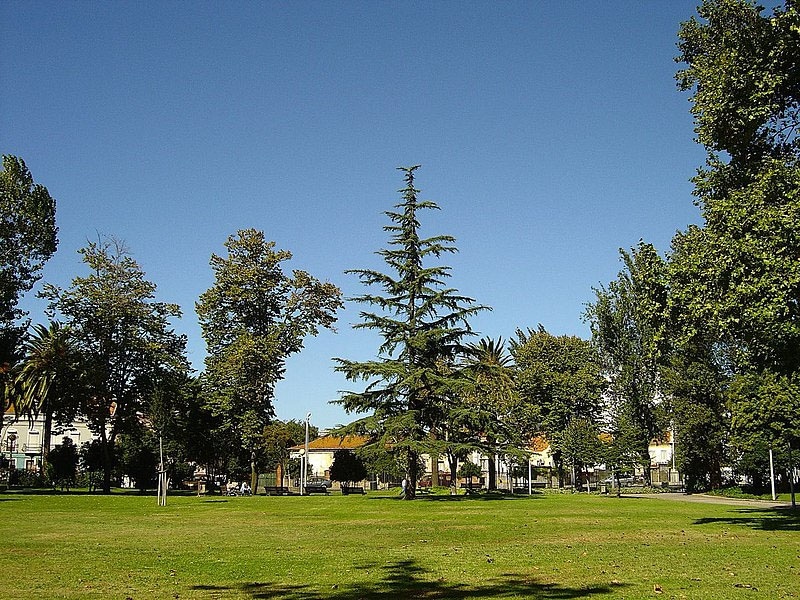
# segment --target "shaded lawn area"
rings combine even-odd
[[[369,600],[396,598],[692,598],[800,598],[800,516],[786,511],[647,499],[573,495],[542,495],[519,499],[422,499],[412,502],[377,496],[246,497],[226,498],[170,497],[168,507],[159,508],[153,496],[32,495],[1,493],[0,598],[112,598],[142,600],[150,598],[262,598],[292,600],[363,598]]]

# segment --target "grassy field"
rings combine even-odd
[[[405,598],[700,598],[800,598],[800,516],[785,511],[680,502],[647,498],[622,498],[580,495],[542,495],[517,499],[455,499],[433,497],[406,503],[393,497],[367,496],[219,498],[170,497],[168,507],[158,508],[155,497],[0,493],[0,599],[61,598],[149,599],[154,598],[374,599]]]

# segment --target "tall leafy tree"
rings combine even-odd
[[[255,490],[257,478],[257,459],[264,428],[274,415],[274,386],[284,375],[286,358],[302,350],[305,338],[316,335],[321,327],[333,329],[337,311],[342,307],[341,292],[334,284],[317,280],[305,271],[295,270],[289,276],[282,267],[292,256],[289,251],[275,249],[275,242],[267,241],[262,231],[247,229],[239,231],[225,242],[227,256],[212,255],[210,263],[215,277],[214,285],[200,296],[196,306],[208,352],[205,375],[209,388],[209,399],[214,410],[223,417],[223,428],[237,440],[249,456],[251,467],[251,487]]]
[[[21,296],[32,288],[35,282],[40,278],[43,265],[56,251],[58,241],[55,217],[56,203],[45,187],[35,183],[24,161],[14,156],[3,155],[3,169],[0,173],[0,394],[4,391],[10,370],[18,357],[19,346],[24,336],[26,323],[18,323],[25,313],[17,307]],[[3,393],[4,409],[11,403],[12,397]]]
[[[145,412],[150,396],[162,380],[188,368],[185,356],[185,337],[175,333],[169,321],[180,316],[180,307],[155,300],[156,285],[145,278],[144,272],[122,243],[112,238],[91,243],[79,251],[90,272],[87,276],[76,276],[68,288],[62,289],[52,285],[46,285],[43,294],[50,300],[49,312],[60,314],[70,328],[81,358],[80,371],[85,378],[86,389],[81,411],[87,417],[89,425],[99,437],[104,459],[103,490],[110,492],[114,442],[120,434],[135,429],[139,424],[139,415]]]
[[[516,366],[517,388],[523,402],[529,405],[531,413],[538,416],[534,433],[544,434],[551,446],[553,459],[559,474],[559,480],[563,485],[564,475],[564,448],[565,435],[571,422],[576,419],[581,419],[590,424],[597,424],[603,409],[602,394],[606,386],[599,359],[591,343],[574,336],[554,336],[540,326],[538,330],[517,331],[517,339],[511,341],[511,350]]]
[[[630,450],[637,452],[646,482],[650,483],[650,467],[649,444],[665,427],[659,417],[662,413],[658,407],[663,399],[661,380],[661,367],[666,352],[669,326],[668,299],[669,288],[666,262],[651,244],[641,242],[630,252],[620,251],[624,267],[615,280],[595,291],[596,300],[587,307],[586,315],[590,323],[594,343],[610,381],[609,392],[611,403],[611,432],[616,438],[629,440],[633,445]]]
[[[696,322],[710,323],[735,373],[754,376],[757,381],[792,380],[800,369],[800,237],[800,69],[797,58],[800,45],[800,12],[794,2],[787,2],[766,15],[763,8],[748,0],[705,0],[698,10],[698,17],[683,23],[679,33],[680,60],[686,67],[677,73],[678,88],[690,92],[698,140],[707,150],[707,163],[694,179],[696,200],[704,219],[703,227],[691,228],[681,239],[683,250],[681,301]],[[750,401],[731,403],[733,422],[752,415],[736,414],[739,407],[754,406]],[[789,428],[782,430],[780,444],[797,444]],[[754,414],[769,415],[768,405]],[[747,393],[749,398],[764,399],[764,395]]]
[[[345,392],[338,402],[349,412],[372,413],[353,424],[352,430],[370,435],[374,444],[393,449],[407,467],[406,499],[415,498],[419,456],[425,452],[435,457],[444,449],[436,429],[459,383],[451,366],[463,351],[462,339],[472,332],[467,319],[485,308],[445,285],[451,269],[443,265],[428,265],[429,261],[457,251],[454,238],[447,235],[421,237],[419,215],[422,211],[439,209],[435,202],[419,200],[414,181],[417,166],[399,168],[404,173],[405,187],[401,190],[402,200],[393,211],[384,212],[392,223],[383,229],[390,234],[389,247],[378,252],[388,267],[389,274],[371,269],[352,270],[367,287],[379,288],[381,292],[364,294],[353,298],[357,302],[376,308],[377,312],[365,310],[360,313],[361,321],[354,328],[376,330],[383,339],[376,360],[356,361],[338,358],[336,368],[352,381],[369,381],[365,390]]]

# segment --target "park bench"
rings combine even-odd
[[[290,491],[288,487],[278,486],[264,486],[264,495],[290,495]]]
[[[365,494],[365,491],[363,487],[347,486],[342,486],[341,489],[342,495]]]
[[[305,493],[308,494],[318,493],[321,494],[328,494],[328,488],[323,485],[305,485]]]

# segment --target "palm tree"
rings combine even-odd
[[[495,456],[497,452],[499,440],[504,438],[509,442],[512,437],[507,418],[514,409],[516,394],[512,368],[513,360],[506,350],[502,337],[495,340],[485,336],[477,343],[467,345],[467,357],[464,371],[471,383],[469,393],[471,407],[486,440],[488,455],[488,489],[497,489]]]
[[[15,378],[15,407],[17,414],[44,414],[43,449],[43,460],[46,464],[49,449],[54,416],[60,422],[71,421],[77,409],[76,383],[79,379],[77,375],[77,351],[70,329],[58,322],[51,322],[49,327],[38,324],[33,327],[33,334],[24,342],[24,355],[18,366]]]

